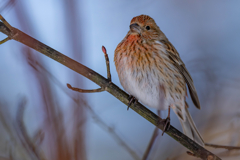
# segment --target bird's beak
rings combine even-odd
[[[134,23],[130,25],[130,30],[133,32],[139,33],[139,35],[141,30],[139,29],[141,29],[140,26],[136,23]]]

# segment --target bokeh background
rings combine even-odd
[[[90,0],[86,1],[68,0],[0,0],[0,12],[10,24],[49,46],[74,59],[106,77],[105,59],[101,49],[102,44],[106,47],[109,55],[112,78],[113,83],[120,85],[113,61],[114,52],[115,48],[128,32],[131,19],[135,16],[142,14],[146,14],[152,17],[176,48],[193,78],[199,97],[202,109],[196,110],[189,97],[190,112],[200,132],[207,143],[236,146],[240,146],[240,97],[240,63],[240,1],[211,0],[213,1],[171,0],[166,1],[160,0],[130,0],[113,1],[109,0]],[[127,107],[107,92],[95,93],[78,93],[68,89],[65,84],[69,82],[72,86],[87,89],[99,88],[96,84],[49,58],[13,40],[12,40],[0,45],[0,160],[7,160],[48,160],[52,159],[65,160],[103,160],[142,159],[154,130],[154,126],[130,109],[128,112]],[[186,149],[166,134],[157,137],[147,159],[160,160],[194,160],[195,158],[186,154]],[[229,151],[225,149],[216,149],[205,147],[223,159],[232,160],[240,159],[240,151]],[[180,124],[172,111],[171,118],[171,124],[181,131]],[[168,115],[163,110],[160,115],[164,118]],[[0,39],[7,38],[1,32]]]

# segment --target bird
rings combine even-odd
[[[172,109],[177,116],[181,124],[184,134],[200,145],[204,147],[204,141],[197,128],[188,110],[188,105],[186,101],[187,93],[187,86],[194,105],[200,110],[200,104],[196,90],[192,78],[180,57],[178,52],[158,26],[154,20],[154,19],[147,15],[140,15],[133,18],[130,23],[130,29],[124,38],[117,46],[114,53],[114,60],[119,79],[120,82],[125,91],[129,92],[129,105],[133,102],[138,101],[147,106],[159,110],[168,110],[168,115],[165,121],[170,124],[170,109]],[[165,125],[163,134],[165,132]]]

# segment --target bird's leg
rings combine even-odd
[[[164,133],[165,132],[169,129],[170,125],[170,107],[169,105],[168,111],[168,115],[166,119],[162,119],[162,122],[165,122],[164,128],[162,133],[162,137]]]
[[[129,110],[129,108],[132,103],[136,103],[137,101],[137,99],[131,95],[130,95],[128,99],[129,101],[127,110]]]

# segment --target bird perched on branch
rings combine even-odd
[[[187,136],[201,145],[204,146],[204,142],[193,121],[189,113],[187,104],[185,100],[187,95],[187,84],[193,103],[200,110],[200,105],[196,90],[191,77],[177,51],[157,25],[153,19],[145,14],[132,18],[130,25],[130,30],[122,41],[118,45],[115,51],[114,59],[120,82],[123,87],[131,96],[129,105],[134,101],[138,100],[145,105],[160,110],[164,110],[169,109],[168,117],[164,120],[167,122],[163,132],[166,130],[170,123],[170,108],[176,113],[181,123],[184,132]]]

